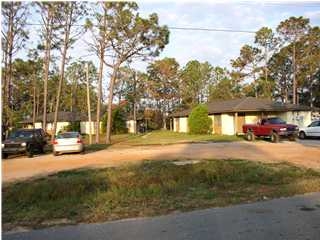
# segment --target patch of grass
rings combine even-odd
[[[273,198],[309,192],[320,191],[320,173],[313,170],[300,168],[283,163],[279,164],[266,164],[241,160],[206,160],[197,163],[177,166],[171,161],[147,161],[136,165],[132,165],[116,168],[70,171],[63,172],[41,179],[7,185],[3,187],[3,204],[2,215],[5,229],[15,226],[42,227],[47,226],[47,220],[67,219],[73,222],[93,222],[141,216],[151,216],[168,213],[176,210],[181,211],[256,201],[266,198]]]
[[[85,151],[86,153],[98,151],[106,149],[109,145],[105,144],[92,144],[90,145],[86,145],[85,147]]]
[[[142,135],[137,135],[128,139],[128,140],[120,142],[119,145],[129,145],[133,146],[140,145],[163,145],[179,143],[198,142],[225,142],[240,141],[244,139],[238,136],[230,135],[202,135],[183,133],[179,133],[171,131],[161,130],[157,131],[153,131]]]

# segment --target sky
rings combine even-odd
[[[275,30],[278,24],[282,21],[292,16],[301,16],[309,18],[311,26],[320,26],[320,1],[306,2],[244,1],[226,1],[222,2],[208,1],[202,1],[198,3],[194,1],[175,1],[164,0],[160,1],[137,1],[139,8],[139,13],[143,16],[147,16],[154,12],[158,14],[160,25],[166,25],[170,27],[182,27],[207,28],[256,31],[265,26]],[[182,68],[189,60],[197,60],[201,62],[208,61],[211,65],[230,68],[230,60],[236,58],[239,54],[240,48],[245,44],[253,44],[254,38],[254,34],[250,33],[239,33],[178,30],[170,29],[170,38],[169,43],[158,58],[159,59],[166,57],[175,57]],[[98,59],[94,56],[86,56],[89,54],[86,42],[90,37],[88,32],[78,41],[70,51],[70,55],[75,59],[80,57],[84,60],[93,60],[98,67]],[[33,27],[30,31],[30,38],[29,43],[34,45],[38,43],[39,30]],[[143,71],[148,64],[140,61],[135,61],[131,66]],[[28,21],[35,22],[39,21],[32,13]],[[26,52],[22,52],[19,56],[26,56]]]
[[[264,2],[260,1],[254,2],[235,1],[224,3],[205,2],[201,3],[191,2],[190,1],[184,2],[164,1],[166,2],[143,2],[139,3],[140,11],[142,15],[147,15],[154,11],[158,14],[160,24],[164,24],[170,27],[187,27],[204,28],[227,29],[257,31],[262,27],[266,26],[275,30],[278,24],[282,21],[292,16],[303,16],[309,18],[312,26],[320,26],[320,1],[316,2]],[[190,60],[196,59],[202,62],[207,61],[215,66],[230,67],[230,59],[236,58],[239,54],[240,48],[245,44],[253,44],[254,40],[254,34],[246,33],[233,33],[219,32],[197,31],[170,30],[170,41],[163,52],[159,57],[175,57],[181,65],[184,65]]]

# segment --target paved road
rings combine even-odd
[[[150,218],[131,219],[122,221],[110,222],[98,224],[82,224],[74,226],[59,227],[20,233],[3,234],[3,239],[8,240],[50,240],[57,239],[80,240],[87,240],[91,239],[100,240],[123,240],[128,239],[151,240],[173,239],[178,240],[199,239],[203,240],[210,239],[220,240],[224,239],[233,240],[231,239],[244,240],[252,239],[259,240],[282,240],[286,239],[303,240],[320,240],[320,193],[314,193],[290,198],[277,199],[258,203],[240,205],[224,208],[217,208]]]
[[[43,176],[60,171],[75,169],[80,168],[117,166],[129,163],[133,163],[144,160],[199,159],[244,159],[256,161],[271,162],[281,162],[286,161],[298,165],[316,169],[320,169],[320,147],[319,140],[308,140],[304,141],[293,142],[285,141],[275,144],[266,141],[246,142],[246,141],[226,143],[210,143],[182,144],[163,146],[148,146],[123,148],[113,147],[103,150],[83,155],[75,154],[55,157],[51,155],[40,155],[33,158],[21,157],[8,159],[2,162],[2,178],[3,182],[22,180],[29,178]]]

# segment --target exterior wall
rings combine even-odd
[[[186,117],[183,117],[179,118],[179,132],[187,133],[189,131],[188,126],[188,118]]]
[[[86,122],[80,122],[80,130],[81,134],[90,134],[90,124],[87,120]],[[91,121],[91,134],[95,134],[96,132],[96,126],[95,128],[96,122]],[[102,123],[101,121],[100,124],[100,128],[101,130]]]
[[[311,111],[289,111],[291,112],[286,112],[286,119],[283,119],[289,123],[295,124],[299,126],[300,127],[304,127],[308,125],[312,122],[311,117]]]
[[[57,122],[56,134],[60,131],[64,129],[63,128],[69,125],[69,122]],[[47,131],[51,133],[52,135],[53,127],[53,123],[47,123]]]
[[[136,124],[134,120],[127,120],[126,122],[126,126],[128,130],[129,133],[135,133]]]
[[[248,124],[253,124],[257,123],[260,118],[260,117],[259,113],[245,113],[245,123]]]
[[[216,133],[215,132],[214,127],[214,115],[209,115],[209,119],[210,117],[212,121],[212,127],[211,125],[212,130],[212,134]]]
[[[232,114],[221,114],[222,131],[222,134],[225,135],[233,135],[235,134],[234,123],[234,115]]]
[[[175,132],[179,132],[179,119],[181,118],[178,117],[176,118],[174,118],[173,125],[173,131]]]
[[[35,124],[35,128],[42,128],[42,122],[36,122]]]

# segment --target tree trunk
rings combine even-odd
[[[105,42],[105,37],[104,35],[102,39],[101,39],[99,44],[100,50],[99,54],[100,54],[99,58],[100,58],[99,72],[98,81],[97,105],[96,122],[96,133],[95,142],[97,145],[100,141],[100,112],[102,96],[102,88],[103,68],[104,62]],[[107,26],[106,25],[106,11],[108,11],[104,8],[103,27]]]
[[[268,92],[270,93],[270,97],[268,98],[272,99],[272,87],[270,83],[268,81],[268,65],[267,67],[268,63],[268,48],[266,44],[265,49],[265,80]]]
[[[91,146],[92,142],[92,138],[91,123],[92,125],[91,120],[91,112],[90,99],[89,78],[89,66],[87,62],[86,64],[86,75],[87,91],[87,106],[88,112],[89,128],[89,143]]]
[[[65,27],[65,32],[63,49],[60,70],[59,84],[58,89],[56,101],[54,117],[53,129],[52,140],[54,140],[54,136],[56,133],[57,127],[58,115],[62,86],[64,78],[64,74],[66,58],[69,40],[69,36],[70,32],[72,15],[72,8],[71,11],[69,14]]]
[[[293,104],[296,104],[297,103],[296,98],[296,65],[295,67],[296,63],[296,52],[295,41],[293,44],[293,90],[292,88],[293,92]]]
[[[13,30],[14,32],[13,25],[13,15],[11,15],[9,19],[8,34],[8,40],[7,38],[8,44],[7,52],[8,56],[8,62],[7,68],[8,66],[8,72],[6,72],[7,90],[6,88],[7,94],[7,107],[6,105],[7,111],[7,125],[12,125],[12,117],[10,112],[10,108],[12,107],[11,99],[12,101],[12,65],[13,45]],[[12,1],[11,6],[13,9],[13,3]]]
[[[106,144],[111,144],[111,132],[112,114],[112,108],[113,96],[114,86],[118,70],[119,66],[119,64],[116,64],[113,69],[113,71],[110,82],[109,93],[108,99],[107,114],[107,119],[106,136]]]
[[[39,116],[40,100],[40,92],[41,91],[37,90],[37,94],[36,109],[36,116]]]
[[[34,80],[33,78],[33,128],[35,128],[36,112],[36,80],[35,82],[36,78],[35,73],[33,76]]]
[[[102,87],[103,69],[103,64],[104,50],[103,46],[101,46],[100,61],[99,70],[98,83],[97,104],[96,121],[96,133],[95,142],[97,145],[100,141],[100,111],[102,95]]]
[[[133,82],[134,80],[133,89],[133,95],[134,93],[133,102],[133,113],[134,129],[134,134],[138,133],[137,132],[137,124],[136,109],[136,100],[137,96],[136,91],[136,73],[134,70]]]
[[[44,90],[43,109],[43,113],[42,128],[43,128],[45,132],[47,128],[47,104],[48,84],[49,72],[50,58],[51,46],[52,36],[52,32],[51,19],[53,18],[51,10],[48,10],[48,17],[47,15],[48,22],[46,28],[47,29],[45,45],[45,51],[44,70]]]

